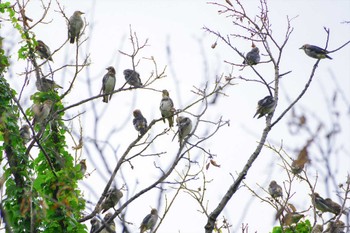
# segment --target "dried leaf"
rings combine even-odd
[[[206,170],[208,170],[210,165],[210,163],[207,163],[206,168]]]
[[[218,165],[215,160],[212,160],[211,158],[210,162],[213,166],[218,167],[222,166],[220,165]]]
[[[215,49],[217,45],[217,42],[216,42],[212,44],[211,47],[213,49]]]
[[[227,4],[228,4],[233,7],[232,3],[228,0],[225,0]]]

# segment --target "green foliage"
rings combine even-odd
[[[298,222],[295,226],[294,224],[291,226],[285,228],[281,228],[281,226],[277,226],[273,228],[272,233],[306,233],[310,233],[312,228],[312,227],[309,220],[304,220],[306,221],[302,221]]]

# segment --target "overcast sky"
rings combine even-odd
[[[68,18],[76,9],[85,12],[84,17],[89,24],[83,37],[89,39],[80,50],[80,60],[89,54],[91,63],[87,70],[80,74],[71,94],[65,100],[69,105],[99,93],[105,68],[111,65],[117,69],[117,89],[124,84],[123,70],[131,67],[131,59],[121,55],[118,50],[130,52],[129,33],[130,27],[136,32],[141,43],[147,39],[149,46],[142,51],[139,57],[141,61],[137,69],[144,81],[151,73],[154,65],[146,58],[154,57],[160,70],[167,66],[165,79],[157,81],[152,87],[159,90],[168,89],[178,109],[183,108],[197,97],[191,93],[193,86],[203,87],[206,82],[213,86],[216,76],[230,73],[231,69],[223,60],[241,63],[241,58],[220,41],[215,49],[210,48],[217,38],[201,29],[206,26],[225,35],[232,33],[231,19],[217,14],[219,8],[204,1],[196,0],[187,1],[143,0],[122,1],[104,0],[95,1],[85,0],[67,1],[60,1]],[[285,49],[285,56],[281,63],[280,72],[293,71],[281,81],[280,101],[275,116],[282,112],[288,104],[286,97],[294,99],[304,87],[315,61],[298,48],[307,43],[324,47],[327,35],[322,27],[330,28],[329,51],[337,48],[350,39],[350,24],[341,23],[349,20],[350,1],[286,1],[268,1],[273,34],[281,44],[286,28],[288,15],[291,20],[294,30]],[[209,212],[216,207],[236,175],[241,170],[256,146],[265,123],[264,119],[253,119],[257,101],[268,94],[265,87],[237,80],[235,85],[226,90],[227,97],[220,98],[217,104],[209,109],[205,119],[215,121],[221,117],[230,121],[230,127],[225,127],[212,139],[204,145],[217,155],[216,161],[222,165],[220,169],[212,168],[205,172],[206,179],[213,181],[206,187]],[[132,125],[132,110],[139,107],[148,121],[160,117],[159,108],[161,93],[148,90],[117,93],[107,106],[99,99],[68,111],[67,118],[85,111],[81,118],[86,144],[96,139],[103,146],[103,142],[115,127],[119,130],[107,139],[120,156],[137,134]],[[350,45],[331,55],[333,60],[321,60],[312,85],[298,106],[315,113],[318,117],[327,121],[332,118],[325,98],[332,96],[336,86],[341,87],[349,101],[350,95]],[[251,198],[251,192],[242,187],[222,213],[233,226],[232,232],[237,232],[242,223],[249,224],[249,232],[268,232],[274,225],[274,210],[266,204]],[[134,162],[134,170],[124,164],[123,174],[130,179],[129,194],[139,191],[160,175],[152,163],[165,164],[176,154],[177,144],[171,142],[172,132],[152,147],[150,151],[168,151],[167,158],[146,157]],[[163,233],[188,232],[202,232],[207,218],[197,211],[200,207],[186,194],[182,193],[158,231]],[[266,196],[256,184],[266,187],[272,178],[281,183],[287,178],[280,166],[281,162],[275,154],[265,148],[244,181],[262,196]],[[53,2],[47,21],[53,20],[50,24],[42,24],[35,28],[36,36],[50,46],[52,52],[66,40],[67,32],[65,21],[57,11],[57,5]],[[85,150],[82,156],[87,158],[88,170],[98,169],[81,183],[86,198],[94,203],[103,190],[108,179],[108,172],[98,156],[93,159]],[[158,207],[158,189],[144,195],[127,208],[127,221],[134,223],[130,228],[135,233],[144,216],[149,213],[151,207]],[[289,134],[286,125],[289,115],[272,130],[268,141],[279,147],[281,142],[289,148],[302,148],[308,138]],[[337,145],[344,145],[344,150],[349,152],[348,140],[350,136],[349,106],[342,102],[336,107],[341,111],[342,139]],[[75,46],[66,43],[63,49],[54,55],[53,69],[72,62]],[[332,161],[332,166],[337,169],[337,182],[343,182],[350,167],[350,157],[343,154]],[[310,199],[303,199],[307,191],[303,185],[296,184],[294,188],[296,194],[292,201],[298,208],[305,209],[311,204]],[[55,74],[55,81],[65,88],[69,86],[73,69]],[[37,1],[28,4],[27,16],[37,19],[43,11]],[[94,136],[92,104],[96,104],[96,111],[103,114],[99,121],[98,138]],[[272,81],[274,72],[272,65],[256,66],[268,81]],[[117,161],[111,149],[105,149],[104,156],[112,171]],[[246,53],[251,49],[250,41],[232,40],[235,46]],[[246,78],[256,78],[248,67],[244,71],[234,68],[233,76],[241,75]],[[257,12],[259,1],[245,1],[247,12]],[[25,62],[17,61],[14,54],[15,74],[22,73]],[[309,170],[311,178],[320,167],[317,163],[317,153]],[[19,92],[24,80],[23,75],[20,79],[11,79],[13,85]],[[153,136],[167,127],[159,122],[151,132]],[[23,93],[28,96],[36,89],[33,80]],[[7,27],[0,34],[11,35],[18,39],[19,35],[12,34]],[[193,150],[192,154],[201,162],[204,155]],[[191,182],[190,187],[196,189],[202,182]],[[321,194],[327,194],[320,183],[317,189]],[[29,99],[23,98],[21,102],[29,108]],[[71,126],[77,132],[79,124],[76,120]],[[121,187],[122,177],[117,175],[117,184]],[[197,113],[201,107],[194,107],[190,111]],[[177,170],[183,171],[184,162]],[[88,87],[86,81],[91,81],[92,85]],[[160,206],[159,213],[163,211],[164,206]],[[336,194],[331,190],[333,199]],[[167,56],[170,48],[171,57]]]

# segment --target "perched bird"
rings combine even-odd
[[[113,187],[107,192],[106,197],[102,203],[101,206],[100,211],[101,209],[103,214],[105,212],[109,209],[114,207],[123,196],[123,193],[119,190],[117,188]]]
[[[137,88],[142,87],[143,84],[142,84],[139,73],[135,71],[130,69],[127,69],[123,71],[124,76],[127,83],[132,86],[137,87]]]
[[[182,145],[182,143],[186,136],[189,135],[192,129],[192,122],[190,118],[181,116],[178,116],[176,120],[178,128],[178,134],[180,145]]]
[[[43,103],[39,104],[35,104],[32,106],[32,110],[34,114],[34,118],[33,125],[37,123],[43,123],[48,117],[50,113],[53,103],[53,101],[51,100],[46,100]]]
[[[275,180],[272,180],[269,185],[269,186],[268,190],[270,195],[275,199],[275,198],[282,197],[283,195],[283,191],[280,185],[279,186]]]
[[[160,108],[161,114],[163,118],[163,122],[165,122],[165,119],[166,117],[169,123],[169,127],[173,127],[174,117],[174,111],[175,113],[174,105],[172,100],[169,96],[169,92],[167,90],[163,90],[162,93],[162,99],[160,104]]]
[[[116,82],[116,76],[115,78],[116,72],[114,68],[115,67],[109,66],[110,67],[106,68],[108,71],[104,76],[102,82],[102,86],[100,94],[101,93],[106,95],[104,96],[103,97],[103,102],[108,103],[108,102],[112,97]]]
[[[306,54],[311,57],[317,59],[323,59],[325,58],[332,59],[331,57],[326,54],[330,53],[328,51],[317,46],[306,44],[300,48],[298,49],[303,49]]]
[[[331,200],[330,198],[325,199],[321,197],[318,193],[314,192],[316,193],[310,195],[312,199],[312,201],[316,208],[322,212],[329,212],[334,214],[337,215],[341,213],[341,206]]]
[[[304,217],[304,215],[299,213],[294,212],[290,212],[286,214],[282,219],[283,226],[284,225],[288,225],[289,227],[289,225],[298,223],[300,219]]]
[[[69,18],[68,29],[68,36],[70,40],[70,42],[72,45],[75,41],[76,39],[77,43],[82,29],[84,25],[83,19],[81,17],[82,13],[83,15],[84,13],[80,11],[75,11],[73,15]]]
[[[41,92],[47,92],[58,88],[62,88],[61,86],[57,84],[52,80],[44,78],[40,78],[42,79],[37,79],[36,84],[37,90]]]
[[[83,159],[79,162],[80,166],[80,171],[82,174],[84,176],[87,169],[86,160],[87,159]]]
[[[259,63],[260,61],[259,48],[257,47],[253,47],[251,51],[247,53],[247,54],[244,61],[243,60],[243,64],[251,65],[255,65]]]
[[[53,61],[52,57],[51,56],[51,52],[49,48],[43,41],[39,40],[37,40],[38,45],[36,46],[35,51],[39,56],[42,59],[47,59],[51,61]]]
[[[322,233],[323,231],[323,226],[319,224],[318,224],[314,226],[311,232],[312,233]]]
[[[23,125],[20,129],[20,136],[22,139],[24,143],[25,144],[26,144],[30,141],[31,137],[30,130],[28,129],[30,129],[28,125]]]
[[[139,228],[140,228],[140,233],[142,233],[148,230],[150,230],[151,233],[157,222],[158,218],[158,213],[157,209],[152,209],[150,214],[147,215],[143,220]]]
[[[133,111],[133,117],[134,115],[133,124],[134,126],[137,131],[140,132],[140,135],[144,135],[142,134],[146,133],[147,123],[147,121],[143,116],[140,110],[137,109]]]
[[[91,222],[90,220],[91,226],[90,233],[95,233],[97,230],[98,229],[102,226],[100,221],[95,217],[91,219]]]
[[[276,102],[274,98],[271,96],[267,96],[262,99],[258,101],[257,110],[253,118],[259,114],[258,119],[264,116],[273,112],[276,106]]]
[[[345,233],[345,225],[343,221],[339,220],[335,221],[334,223],[334,221],[330,221],[327,226],[327,229],[322,233]]]
[[[102,229],[101,233],[116,233],[116,227],[114,221],[115,220],[109,220],[111,221],[107,223],[107,221],[111,218],[113,214],[112,213],[108,213],[104,216],[102,225],[104,226],[103,231]]]

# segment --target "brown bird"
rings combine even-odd
[[[105,228],[100,232],[103,233],[116,233],[116,227],[114,221],[115,220],[111,220],[111,221],[107,223],[107,221],[111,218],[113,214],[112,213],[108,213],[104,216],[102,224]]]
[[[30,130],[28,129],[30,129],[28,125],[23,125],[20,129],[20,136],[22,139],[24,143],[25,144],[26,144],[30,141],[31,137]]]
[[[33,125],[37,123],[43,123],[48,117],[50,113],[53,103],[53,101],[51,100],[45,100],[43,103],[39,104],[35,104],[32,106],[32,110],[34,114],[34,118]]]
[[[84,25],[84,23],[81,17],[82,13],[83,15],[84,13],[80,11],[75,11],[73,15],[69,18],[68,29],[68,36],[70,40],[71,45],[72,44],[76,41],[75,40],[78,42],[80,35],[82,29]]]
[[[53,61],[52,57],[51,56],[51,52],[49,48],[43,41],[39,40],[37,40],[38,45],[36,46],[35,51],[39,56],[42,59],[47,59],[51,61]]]
[[[80,166],[80,171],[84,177],[85,174],[87,169],[86,160],[87,159],[83,159],[79,162]]]
[[[172,100],[169,96],[169,92],[167,90],[163,90],[162,93],[162,99],[160,104],[160,108],[161,114],[163,118],[163,122],[165,123],[165,119],[166,117],[169,123],[169,127],[173,127],[174,117],[174,111],[175,113],[174,105]]]
[[[103,97],[103,102],[108,103],[108,102],[112,97],[116,82],[116,78],[115,76],[116,72],[114,68],[115,67],[109,66],[111,67],[105,68],[109,71],[104,75],[102,82],[102,86],[100,94],[101,93],[106,95],[104,96]]]

